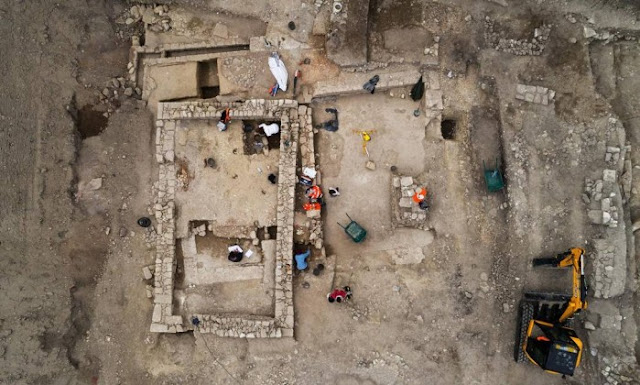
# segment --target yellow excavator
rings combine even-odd
[[[516,330],[516,339],[514,355],[516,362],[522,362],[526,359],[550,373],[572,376],[579,365],[582,357],[583,343],[568,323],[574,316],[587,307],[587,287],[584,272],[584,256],[585,250],[581,248],[573,248],[565,252],[549,258],[537,258],[533,260],[533,266],[543,266],[555,268],[572,268],[573,272],[572,295],[551,293],[525,292],[519,306],[519,324]]]

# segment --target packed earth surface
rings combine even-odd
[[[640,384],[639,296],[640,182],[640,74],[640,4],[633,0],[288,0],[257,1],[205,0],[69,0],[57,2],[0,1],[0,69],[4,76],[0,106],[0,168],[4,175],[0,193],[0,384],[108,385],[117,384],[326,384],[349,385],[418,384]],[[581,363],[572,376],[553,375],[530,363],[513,361],[520,299],[529,291],[571,294],[571,270],[532,268],[533,258],[554,256],[574,247],[584,248],[589,307],[569,322],[584,343]],[[348,285],[353,295],[340,303],[327,301],[329,292]],[[322,204],[310,206],[306,182],[322,188]],[[270,67],[279,60],[287,72],[280,87]],[[493,192],[484,177],[498,169],[502,184]],[[227,256],[231,245],[241,247],[243,259],[234,263]],[[428,211],[413,200],[424,189]]]

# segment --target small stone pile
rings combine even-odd
[[[496,32],[494,22],[488,15],[485,19],[485,39],[492,47],[498,51],[509,53],[518,56],[540,56],[544,50],[545,46],[550,34],[551,29],[550,25],[544,24],[534,30],[534,35],[532,39],[520,39],[506,38],[504,32]]]
[[[168,5],[147,5],[142,4],[138,5],[133,5],[125,15],[124,24],[129,25],[140,21],[147,25],[150,30],[154,32],[165,32],[171,30],[171,19],[168,15],[169,8]]]
[[[521,84],[517,84],[516,89],[516,94],[515,99],[521,100],[532,103],[546,105],[553,103],[556,92],[552,90],[545,87]]]
[[[98,95],[100,101],[108,106],[107,111],[103,115],[108,118],[110,114],[116,111],[121,104],[121,97],[139,97],[142,92],[140,88],[136,87],[135,88],[128,85],[124,77],[111,78],[102,90]]]
[[[198,226],[191,229],[191,231],[194,235],[202,237],[206,236],[207,226],[206,224],[202,224]]]
[[[594,224],[599,224],[614,228],[618,226],[619,217],[618,208],[618,202],[619,198],[615,192],[613,186],[617,181],[616,170],[605,169],[603,172],[603,179],[594,181],[589,178],[585,179],[585,191],[582,197],[583,200],[588,207],[588,218]]]
[[[633,362],[623,362],[616,358],[612,358],[602,357],[602,361],[604,368],[600,371],[606,381],[606,383],[611,385],[630,384],[630,383],[637,384],[640,380],[640,375],[638,374],[637,365]],[[633,361],[633,358],[629,356],[629,361]]]
[[[615,30],[611,31],[603,30],[598,32],[593,28],[589,26],[583,26],[583,35],[585,39],[596,40],[601,41],[604,45],[611,42],[624,41],[634,41],[638,39],[638,37],[632,34],[627,31],[621,30]]]
[[[155,244],[157,236],[156,230],[154,226],[152,225],[145,229],[143,234],[145,243],[147,249],[151,249]],[[152,215],[154,214],[153,210],[149,209],[149,214]]]
[[[439,45],[440,37],[435,35],[434,39],[434,43],[432,46],[428,46],[424,49],[423,54],[426,55],[432,56],[437,58],[439,54]]]
[[[412,196],[421,188],[414,180],[414,178],[410,176],[394,175],[392,179],[392,201],[397,203],[392,205],[392,227],[409,227],[422,229],[426,229],[425,225],[426,213],[412,200]]]

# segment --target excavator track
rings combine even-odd
[[[535,307],[533,303],[526,301],[521,301],[519,307],[518,316],[518,324],[516,328],[516,334],[514,350],[514,360],[519,363],[525,361],[524,343],[527,337],[527,332],[530,321],[534,318]]]

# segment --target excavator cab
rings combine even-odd
[[[574,315],[587,308],[587,287],[584,272],[584,249],[578,248],[574,248],[550,258],[538,258],[533,260],[533,266],[544,266],[556,268],[572,268],[573,274],[572,295],[552,293],[526,292],[519,306],[519,314],[514,356],[516,362],[522,362],[526,359],[545,370],[552,373],[572,376],[580,362],[583,346],[582,342],[573,330],[567,325]]]
[[[580,363],[583,345],[581,340],[577,336],[574,330],[563,326],[550,324],[546,322],[534,320],[530,320],[527,332],[527,337],[524,344],[524,353],[529,360],[546,371],[557,374],[572,376]]]

